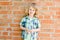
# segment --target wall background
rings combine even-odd
[[[22,40],[21,37],[21,31],[19,25],[19,23],[22,17],[25,13],[24,12],[25,10],[23,9],[28,7],[26,6],[29,5],[31,3],[36,3],[38,10],[38,14],[37,14],[39,19],[41,22],[41,31],[39,32],[39,36],[38,40],[60,40],[60,0],[0,0],[0,40],[4,39],[9,40]]]

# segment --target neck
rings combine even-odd
[[[29,15],[30,18],[33,18],[33,15]]]

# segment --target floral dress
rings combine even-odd
[[[35,17],[31,18],[28,16],[27,16],[23,18],[22,19],[20,23],[21,26],[25,28],[28,28],[29,30],[36,29],[40,27],[41,27],[40,23],[38,19],[38,18]],[[22,30],[22,38],[25,40],[37,40],[38,34],[38,32],[35,32],[29,33],[24,30]]]

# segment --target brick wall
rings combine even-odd
[[[25,13],[24,12],[25,10],[23,9],[28,7],[26,6],[29,5],[31,3],[36,3],[38,9],[38,13],[37,11],[38,15],[37,13],[39,20],[40,18],[41,24],[41,29],[39,33],[39,37],[38,40],[60,40],[60,0],[0,0],[0,40],[22,40],[21,36],[21,32],[20,28],[19,23],[22,17]]]

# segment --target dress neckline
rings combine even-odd
[[[32,18],[28,16],[27,17],[31,20],[33,20],[34,17]]]

